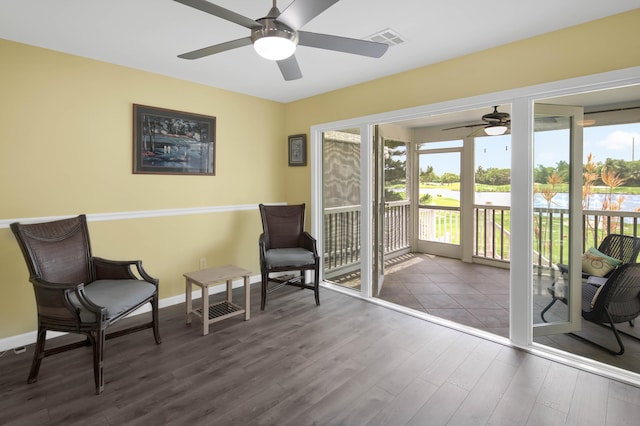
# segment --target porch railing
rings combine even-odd
[[[325,209],[323,224],[324,228],[324,260],[326,270],[346,270],[358,265],[360,261],[361,245],[360,235],[361,223],[360,205]],[[509,262],[510,258],[510,207],[498,206],[476,205],[474,209],[474,244],[473,253],[475,257]],[[535,208],[533,228],[534,234],[534,266],[547,267],[554,263],[566,263],[568,251],[569,210],[564,209]],[[605,236],[611,233],[640,236],[639,220],[640,212],[584,210],[582,223],[583,241],[582,252],[590,247],[597,247]],[[426,209],[420,208],[417,233],[420,239],[445,242],[455,244],[460,243],[460,213],[456,208],[431,208]],[[408,201],[385,203],[384,214],[384,239],[385,255],[410,248],[411,234],[410,205]]]
[[[326,270],[348,270],[351,266],[359,264],[360,260],[361,240],[360,241],[361,215],[360,206],[345,206],[347,207],[329,208],[324,210],[323,226],[324,230],[324,262]],[[410,228],[409,214],[410,204],[407,200],[385,203],[384,210],[384,231],[383,240],[386,254],[409,248]]]

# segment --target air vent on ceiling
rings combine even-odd
[[[381,43],[384,43],[390,46],[394,46],[405,42],[405,40],[394,30],[387,28],[372,35],[366,38],[368,40]]]

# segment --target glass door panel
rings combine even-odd
[[[418,223],[418,245],[420,251],[450,257],[460,258],[460,224],[461,220],[460,211],[460,187],[461,149],[456,148],[430,151],[419,151],[419,200]]]
[[[325,280],[352,289],[361,291],[361,202],[360,198],[361,164],[361,139],[360,128],[324,132],[322,142],[323,230],[323,275]]]
[[[578,330],[580,326],[581,300],[582,208],[582,130],[577,124],[582,118],[582,108],[541,104],[536,104],[534,127],[534,173],[533,256],[533,267],[534,335],[538,336]]]

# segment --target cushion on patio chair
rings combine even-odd
[[[582,257],[582,271],[589,275],[603,277],[608,274],[622,263],[620,260],[607,255],[592,247],[585,252]]]

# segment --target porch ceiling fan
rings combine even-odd
[[[294,54],[297,45],[305,46],[378,58],[382,56],[388,48],[387,44],[338,36],[300,31],[300,28],[340,0],[295,0],[281,13],[273,0],[273,6],[265,17],[254,20],[204,0],[175,0],[175,1],[245,27],[250,30],[250,36],[210,46],[182,54],[177,57],[185,59],[196,59],[252,44],[257,53],[264,58],[276,61],[285,80],[294,80],[302,78],[302,74]]]
[[[505,112],[500,112],[497,110],[498,106],[494,106],[493,112],[483,115],[481,118],[483,122],[447,128],[442,130],[450,130],[462,128],[472,128],[482,126],[484,131],[488,135],[493,136],[505,134],[510,129],[510,114]],[[476,134],[478,131],[474,131],[472,135]]]

